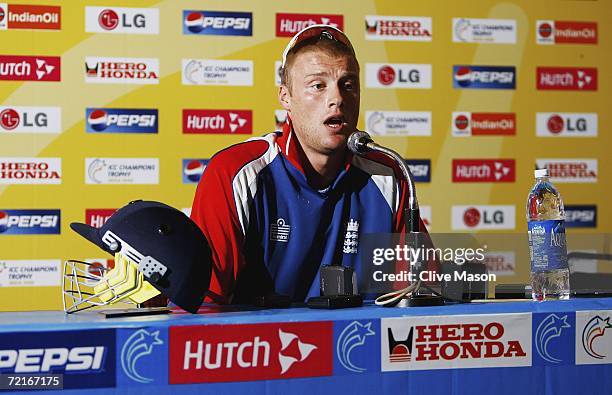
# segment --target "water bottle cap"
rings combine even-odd
[[[534,172],[535,179],[536,178],[549,177],[549,173],[547,168],[545,169],[536,169]]]

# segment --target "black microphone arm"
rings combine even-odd
[[[409,199],[409,203],[408,208],[404,207],[404,212],[407,230],[412,233],[416,233],[420,231],[420,212],[418,203],[413,175],[401,156],[396,152],[386,147],[376,144],[367,132],[361,131],[357,131],[350,134],[347,144],[348,148],[354,153],[358,155],[362,155],[368,152],[373,151],[380,152],[394,160],[400,169],[404,178],[408,185]]]

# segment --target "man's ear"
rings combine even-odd
[[[289,90],[285,85],[280,85],[278,96],[279,102],[286,111],[291,111],[291,96]]]

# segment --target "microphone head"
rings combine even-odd
[[[373,141],[368,133],[363,131],[356,131],[351,134],[348,139],[347,144],[348,148],[355,154],[361,154],[369,151],[367,144]]]

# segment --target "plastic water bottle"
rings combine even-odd
[[[528,230],[531,265],[531,283],[533,300],[541,301],[545,300],[568,299],[570,290],[565,229],[564,221],[565,217],[563,201],[559,193],[549,180],[548,169],[535,170],[536,182],[529,194],[527,202],[527,210]]]

